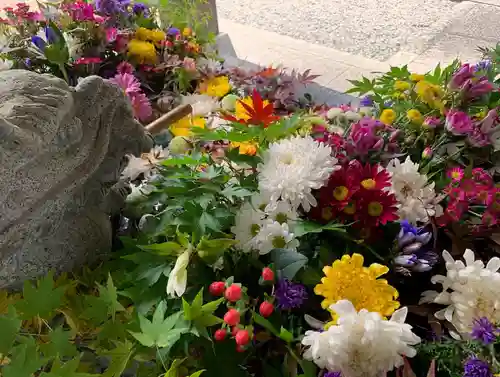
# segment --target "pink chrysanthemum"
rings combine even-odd
[[[136,94],[137,93],[141,93],[140,84],[136,77],[134,75],[127,73],[122,73],[124,74],[119,73],[109,80],[120,87],[126,95]]]
[[[83,57],[78,59],[73,63],[76,65],[82,65],[93,64],[97,64],[102,62],[102,59],[98,57]]]
[[[464,171],[462,168],[458,167],[455,167],[448,170],[447,175],[451,180],[456,182],[461,181],[464,175]]]
[[[151,117],[152,113],[152,108],[149,100],[144,93],[134,93],[129,96],[134,111],[134,115],[138,120],[144,121]]]

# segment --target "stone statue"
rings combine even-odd
[[[75,88],[70,87],[62,80],[55,77],[22,70],[0,71],[0,288],[17,286],[21,281],[46,274],[50,270],[67,271],[109,251],[111,247],[111,235],[110,214],[119,209],[128,193],[128,185],[119,181],[121,170],[126,166],[126,154],[137,155],[152,148],[152,140],[141,125],[134,120],[130,104],[119,88],[96,76],[86,78]]]

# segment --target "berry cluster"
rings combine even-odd
[[[228,336],[235,339],[237,352],[244,352],[247,348],[253,336],[253,327],[250,323],[247,327],[241,323],[242,315],[247,310],[245,307],[247,303],[244,299],[244,290],[241,285],[232,282],[216,281],[210,284],[209,291],[213,296],[223,296],[227,301],[227,307],[228,309],[223,318],[224,323],[222,327],[214,332],[214,339],[219,342],[224,341]],[[274,312],[274,306],[273,301],[268,298],[260,304],[259,309],[260,315],[267,318]],[[274,273],[271,268],[267,267],[262,270],[260,281],[262,284],[274,283]]]

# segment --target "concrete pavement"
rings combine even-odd
[[[217,0],[220,31],[229,35],[237,57],[254,63],[265,65],[282,63],[287,67],[301,70],[311,68],[314,73],[323,75],[316,81],[323,87],[340,92],[347,90],[350,86],[346,79],[356,79],[362,76],[372,77],[374,72],[384,72],[391,66],[408,64],[410,69],[420,74],[429,70],[439,63],[446,64],[458,57],[464,61],[475,61],[481,57],[476,47],[495,46],[500,39],[500,0],[484,0],[457,2],[446,0],[436,2],[443,6],[442,12],[446,14],[437,19],[425,32],[416,32],[410,39],[407,26],[402,26],[401,33],[406,37],[383,45],[387,32],[376,28],[371,24],[366,24],[366,29],[374,34],[367,39],[369,43],[378,43],[385,46],[382,53],[376,53],[378,48],[367,45],[354,49],[344,48],[342,42],[334,49],[331,42],[312,43],[308,33],[302,33],[299,38],[287,34],[292,27],[299,28],[304,17],[323,17],[325,15],[315,16],[309,12],[303,14],[299,8],[289,9],[299,13],[274,20],[266,29],[254,26],[255,8],[247,8],[246,13],[239,13],[237,17],[233,17],[234,11],[224,10],[226,0]],[[399,19],[388,12],[387,19],[377,20],[392,29],[391,23],[399,26]],[[339,41],[349,39],[351,23],[344,25],[338,25],[346,36]],[[277,3],[272,0],[250,0],[253,3]],[[374,1],[383,6],[378,0],[354,0],[370,4]],[[406,6],[399,0],[400,8],[397,12],[405,12]],[[241,21],[230,20],[222,15],[228,15]],[[437,16],[433,13],[435,8],[431,8],[430,18]],[[299,20],[294,24],[287,24],[294,18]],[[410,0],[409,2],[425,2],[428,0]],[[335,1],[335,7],[344,0]],[[249,3],[249,0],[241,0],[237,2]],[[249,20],[244,24],[240,22],[244,19]],[[363,21],[364,16],[359,18],[359,22]],[[325,8],[324,13],[331,11]],[[415,21],[410,30],[414,29]],[[294,3],[300,0],[290,0]],[[262,12],[265,18],[265,8]],[[246,10],[240,7],[241,12]]]

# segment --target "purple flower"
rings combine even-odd
[[[330,371],[328,371],[323,374],[323,377],[342,377],[342,376],[341,372],[336,371],[332,372]]]
[[[498,332],[499,334],[499,329],[492,324],[486,317],[483,317],[478,319],[474,320],[473,329],[471,333],[471,337],[476,340],[480,341],[486,345],[492,344],[496,339]]]
[[[410,270],[416,272],[423,272],[431,270],[438,260],[437,254],[431,250],[428,244],[432,238],[432,234],[430,232],[426,232],[424,228],[419,228],[414,226],[407,221],[405,220],[400,222],[401,229],[396,240],[397,248],[399,250],[399,254],[394,258],[394,262],[396,265],[402,267],[397,270],[410,276]]]
[[[371,96],[368,95],[364,97],[360,100],[360,106],[365,107],[369,107],[373,106],[373,101],[371,97]]]
[[[465,83],[465,82],[473,76],[475,71],[474,67],[469,65],[470,64],[463,64],[452,76],[452,77],[448,86],[452,90],[457,90],[461,88]]]
[[[493,85],[488,81],[487,77],[481,75],[485,71],[478,71],[476,66],[471,66],[468,64],[463,64],[453,75],[448,86],[450,90],[460,91],[464,97],[472,98],[477,97],[490,92],[493,90]]]
[[[122,13],[126,12],[126,8],[130,2],[129,0],[95,0],[95,6],[97,11],[105,15],[112,16]]]
[[[492,65],[492,64],[491,60],[487,60],[484,60],[477,63],[474,67],[475,72],[482,71],[488,71],[491,69]]]
[[[473,128],[472,122],[468,114],[462,111],[456,110],[452,109],[454,110],[450,110],[446,116],[445,127],[448,131],[455,135],[464,135],[468,134],[472,132]]]
[[[45,27],[45,29],[44,29],[47,40],[47,41],[49,44],[53,44],[57,43],[59,39],[57,34],[55,32],[51,27]]]
[[[180,34],[180,30],[179,29],[174,27],[170,27],[167,32],[168,35],[172,36],[176,36],[176,35]]]
[[[471,357],[465,362],[464,367],[464,372],[463,377],[491,377],[492,373],[488,364],[488,363],[476,357]]]
[[[133,6],[133,10],[134,14],[139,15],[141,15],[146,18],[149,16],[149,9],[146,4],[140,3],[135,3]]]
[[[294,283],[286,279],[280,279],[277,284],[275,292],[275,296],[277,301],[277,306],[279,309],[286,310],[300,307],[308,297],[307,292],[305,288],[302,284]]]
[[[40,50],[43,52],[46,46],[46,43],[40,36],[36,35],[34,36],[32,36],[31,40],[34,45]]]

